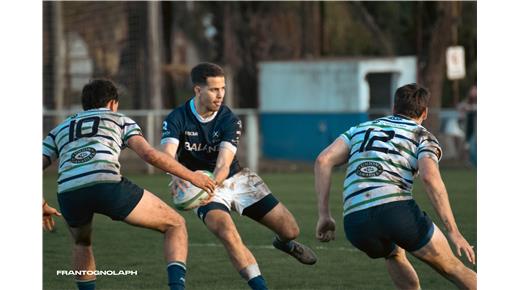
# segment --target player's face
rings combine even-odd
[[[225,77],[207,77],[207,85],[201,86],[196,86],[195,90],[199,97],[201,106],[205,108],[206,111],[214,112],[219,110],[224,98],[225,92]]]

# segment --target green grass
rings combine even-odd
[[[320,259],[315,266],[302,265],[292,258],[272,248],[271,243],[273,233],[245,217],[233,216],[243,240],[256,257],[270,289],[394,289],[382,259],[373,260],[351,246],[344,236],[342,225],[341,195],[340,191],[343,174],[338,172],[333,177],[333,189],[331,193],[331,209],[337,224],[336,240],[329,243],[320,243],[314,239],[314,231],[317,215],[312,173],[262,174],[263,178],[277,197],[288,207],[299,223],[301,234],[298,240],[314,248]],[[162,253],[162,236],[154,231],[133,227],[97,214],[94,219],[93,245],[98,270],[137,270],[138,276],[102,276],[97,279],[97,289],[149,289],[167,289],[167,278]],[[248,289],[247,285],[234,270],[223,248],[218,241],[191,212],[181,212],[187,222],[190,242],[188,264],[187,289]],[[476,201],[476,170],[443,170],[443,177],[448,188],[453,209],[460,229],[471,244],[477,246]],[[43,289],[74,289],[75,285],[71,276],[56,276],[56,270],[70,270],[72,245],[66,225],[62,219],[58,219],[56,233],[43,233]],[[452,285],[430,268],[413,257],[409,256],[420,277],[422,289],[456,289]],[[132,181],[157,194],[171,205],[167,190],[168,177],[164,175],[126,175]],[[414,195],[419,204],[437,224],[441,225],[428,201],[420,182],[416,181]],[[47,172],[44,176],[44,192],[51,205],[57,206],[55,181],[56,175]]]

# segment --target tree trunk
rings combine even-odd
[[[439,111],[441,108],[442,93],[446,67],[445,54],[447,48],[451,42],[451,38],[446,36],[451,35],[451,27],[454,20],[451,16],[451,7],[455,2],[437,2],[437,11],[438,17],[433,29],[431,38],[429,43],[426,64],[423,77],[424,85],[431,91],[430,110],[429,116],[424,125],[428,130],[434,134],[438,134],[440,130],[440,122]]]

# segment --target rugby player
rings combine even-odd
[[[164,234],[164,253],[166,261],[170,289],[184,289],[187,252],[187,233],[184,219],[170,207],[155,195],[133,183],[120,174],[119,155],[124,148],[128,147],[134,151],[146,162],[163,170],[187,180],[211,193],[215,186],[214,181],[201,172],[193,172],[163,153],[151,147],[142,134],[140,127],[131,119],[117,112],[119,99],[117,89],[110,81],[98,79],[90,82],[83,87],[81,99],[84,110],[69,117],[50,132],[43,141],[43,170],[55,160],[59,159],[58,170],[58,199],[61,213],[67,223],[73,239],[73,270],[85,272],[76,276],[77,289],[95,289],[95,275],[89,274],[96,270],[91,238],[93,213],[99,213],[132,225],[156,230]],[[43,200],[43,228],[51,231],[54,226],[53,215],[61,215],[57,210],[50,206]]]
[[[252,289],[268,289],[256,260],[249,249],[243,243],[231,216],[230,211],[246,216],[269,228],[276,234],[273,241],[274,247],[291,255],[304,264],[314,264],[317,259],[311,249],[295,241],[299,234],[299,228],[293,216],[285,206],[276,199],[262,179],[254,172],[246,168],[241,168],[235,154],[237,150],[242,129],[241,121],[228,107],[222,104],[225,93],[225,76],[222,68],[212,63],[202,63],[192,68],[191,77],[195,96],[171,112],[163,123],[161,143],[165,152],[191,170],[207,170],[213,173],[218,186],[210,203],[194,210],[198,216],[212,233],[217,236],[224,246],[234,267],[247,282]],[[177,188],[184,185],[181,180],[174,180],[172,191],[174,195]]]
[[[319,155],[315,163],[315,188],[318,199],[319,217],[316,228],[316,238],[325,243],[335,238],[335,222],[329,210],[329,194],[331,182],[331,171],[334,166],[347,163],[347,168],[343,186],[343,209],[344,229],[347,239],[356,247],[372,258],[384,258],[391,278],[398,289],[420,289],[419,279],[414,269],[406,257],[405,250],[431,266],[438,272],[461,289],[476,289],[476,273],[464,265],[453,253],[444,234],[417,205],[412,195],[413,178],[419,174],[431,202],[459,256],[463,253],[467,256],[468,261],[475,264],[475,254],[473,249],[459,231],[452,212],[448,198],[448,194],[439,171],[438,164],[442,154],[441,148],[436,138],[420,124],[427,118],[430,95],[428,90],[416,84],[408,84],[397,89],[394,98],[393,115],[360,124],[351,128],[342,134]]]

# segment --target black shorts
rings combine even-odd
[[[94,213],[99,213],[108,216],[114,220],[124,220],[135,207],[143,196],[144,190],[127,179],[123,177],[119,183],[102,183],[79,189],[58,194],[58,200],[61,212],[70,227],[79,227],[91,222]]]
[[[427,244],[432,237],[434,228],[433,223],[426,213],[420,210],[420,209],[414,200],[408,200],[393,202],[354,212],[344,217],[344,228],[347,239],[357,248],[364,252],[372,258],[377,258],[386,257],[394,251],[396,245],[410,252],[418,250]]]

